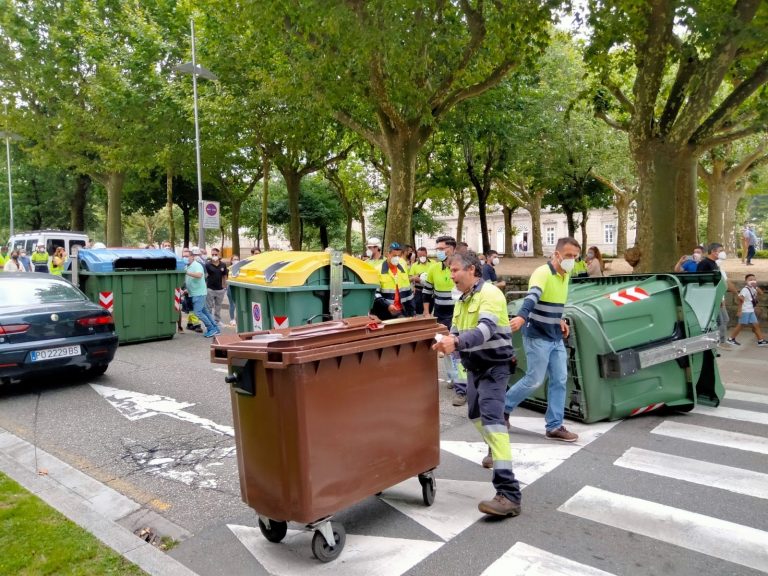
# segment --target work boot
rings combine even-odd
[[[455,394],[452,402],[453,406],[462,406],[466,404],[466,395],[456,394]]]
[[[488,469],[492,469],[493,467],[493,459],[491,450],[489,447],[487,455],[482,459],[482,467]]]
[[[563,426],[562,426],[557,429],[550,431],[546,431],[545,436],[550,439],[558,440],[566,442],[573,442],[578,440],[578,435],[574,433],[570,432]]]
[[[513,502],[500,493],[497,493],[495,497],[491,500],[481,501],[478,506],[479,511],[486,514],[497,516],[518,516],[521,511],[521,504]]]

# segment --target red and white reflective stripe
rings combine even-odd
[[[273,328],[277,329],[282,328],[289,328],[288,316],[273,316]]]
[[[113,303],[114,301],[112,292],[99,292],[99,303],[101,307],[107,310],[111,313],[113,312]]]
[[[174,295],[174,306],[177,313],[181,310],[181,292],[182,294],[181,288],[175,288]]]
[[[630,416],[633,416],[649,412],[657,409],[662,407],[666,404],[662,402],[663,403],[656,403],[640,408],[635,409],[630,412]]]
[[[645,290],[639,287],[632,287],[609,294],[609,298],[616,306],[620,306],[649,298],[651,297]]]

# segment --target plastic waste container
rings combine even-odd
[[[337,260],[332,262],[331,252],[271,251],[250,257],[246,263],[233,270],[228,282],[235,302],[238,332],[291,327],[334,318],[367,315],[371,308],[378,283],[378,274],[363,261],[348,255],[338,254]],[[343,309],[343,316],[336,317],[334,311]],[[333,282],[336,274],[339,281]]]
[[[212,362],[228,365],[241,492],[243,500],[259,514],[259,525],[266,539],[277,543],[286,535],[287,521],[297,521],[315,531],[311,548],[321,562],[336,559],[344,544],[344,527],[329,520],[332,514],[413,476],[419,476],[424,504],[432,504],[436,487],[432,470],[439,465],[439,396],[436,355],[431,349],[436,334],[448,333],[434,318],[400,319],[381,323],[364,316],[287,329],[217,336],[212,345]],[[402,366],[408,366],[408,378],[402,378]]]
[[[176,290],[183,285],[185,262],[169,250],[147,249],[108,248],[104,249],[81,249],[78,254],[78,269],[76,273],[70,269],[66,273],[92,301],[111,311],[114,317],[116,330],[120,344],[134,342],[172,338],[176,332],[178,313],[176,306]]]
[[[570,326],[570,335],[565,344],[568,357],[568,377],[565,415],[586,422],[619,419],[644,413],[666,406],[682,411],[690,410],[698,403],[717,406],[724,394],[714,354],[718,341],[716,321],[726,286],[719,272],[695,274],[672,274],[622,275],[599,278],[573,279],[563,316]],[[520,331],[512,338],[518,354],[518,371],[510,380],[511,385],[521,378],[527,369]],[[523,404],[544,410],[547,404],[546,385],[538,388]],[[510,317],[515,315],[523,300],[515,300],[508,305]]]

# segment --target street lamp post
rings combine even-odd
[[[197,176],[198,198],[198,216],[199,222],[198,243],[200,247],[205,247],[205,229],[203,223],[203,209],[201,165],[200,148],[200,137],[198,113],[197,76],[214,81],[218,79],[211,71],[201,66],[197,65],[196,61],[195,38],[194,19],[191,17],[191,42],[192,62],[175,67],[175,70],[192,75],[193,85],[193,99],[195,134],[196,166]]]
[[[13,197],[12,190],[11,162],[10,151],[10,139],[18,140],[19,136],[6,130],[7,131],[0,131],[0,137],[5,138],[6,148],[7,174],[8,178],[9,202],[9,210],[10,216],[9,220],[10,230],[10,236],[14,235]],[[4,103],[4,114],[7,120],[7,103]]]

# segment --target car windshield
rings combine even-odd
[[[36,278],[31,274],[23,277],[15,276],[5,280],[0,279],[0,307],[23,306],[30,306],[62,302],[83,301],[85,296],[66,281],[46,278]]]

